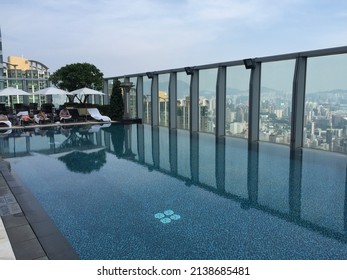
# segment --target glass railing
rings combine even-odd
[[[292,91],[295,64],[295,60],[283,60],[285,61],[280,61],[264,63],[261,66],[261,82],[260,105],[259,128],[259,140],[264,141],[277,143],[290,144],[291,129],[292,97]]]
[[[189,76],[184,72],[178,72],[177,75],[177,93],[176,110],[176,114],[177,128],[189,130],[190,126],[190,76]]]
[[[227,67],[226,95],[225,110],[225,135],[228,135],[236,137],[247,138],[248,136],[249,103],[249,84],[250,72],[246,70],[244,66]]]
[[[164,126],[168,126],[169,124],[169,78],[170,78],[169,74],[161,74],[163,75],[159,75],[158,81],[159,85],[158,95],[159,121],[159,125]]]
[[[347,81],[346,77],[347,63],[347,54],[336,55],[308,58],[307,65],[306,93],[305,104],[304,127],[304,147],[316,148],[326,150],[347,153]]]
[[[347,69],[347,47],[333,48],[259,58],[249,59],[248,64],[243,60],[151,72],[150,76],[144,73],[126,75],[135,83],[140,79],[142,86],[138,87],[142,92],[136,91],[132,98],[137,99],[131,103],[134,114],[148,124],[188,130],[192,132],[203,132],[212,133],[218,136],[229,136],[246,138],[250,141],[263,141],[288,145],[293,149],[305,147],[337,152],[347,153],[347,80],[345,76]],[[114,77],[105,79],[120,79],[125,77]],[[138,110],[137,106],[142,103],[142,110]],[[142,102],[135,101],[142,97]]]

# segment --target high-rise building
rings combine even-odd
[[[45,88],[49,86],[49,76],[48,67],[42,63],[35,60],[28,59],[23,57],[13,56],[8,56],[7,61],[4,61],[3,56],[3,49],[1,31],[0,29],[0,90],[9,87],[14,87],[32,93],[38,90]],[[27,97],[20,96],[13,99],[13,103],[23,103],[27,104],[32,103],[36,103],[40,104],[46,102],[47,102],[46,97],[42,97],[35,95],[31,95]],[[6,97],[1,97],[0,102],[10,105],[10,100]]]

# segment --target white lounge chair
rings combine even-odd
[[[111,121],[110,117],[106,116],[100,114],[99,110],[96,108],[87,108],[88,112],[93,119],[100,121],[109,122]]]
[[[21,111],[17,113],[17,117],[19,117],[27,115],[29,116],[29,112],[27,111]]]
[[[0,123],[2,123],[9,127],[13,127],[12,126],[11,122],[7,120],[8,121],[0,121]]]

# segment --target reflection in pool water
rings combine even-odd
[[[37,131],[15,131],[0,138],[0,148],[3,157],[11,163],[11,168],[32,192],[70,242],[82,259],[347,259],[347,198],[346,167],[347,159],[345,155],[313,150],[299,150],[291,153],[287,146],[259,143],[249,145],[244,139],[222,138],[217,139],[211,134],[191,134],[185,130],[170,131],[165,128],[155,128],[145,125],[113,125],[109,127],[72,127],[63,133],[59,128],[49,129],[44,133]]]

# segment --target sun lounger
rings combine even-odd
[[[100,114],[99,110],[96,108],[87,108],[88,112],[93,119],[100,121],[109,122],[111,121],[110,117],[106,116]]]

